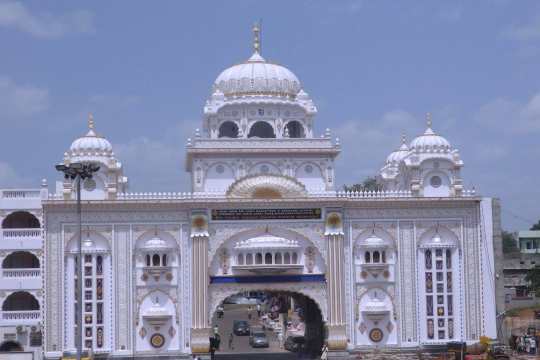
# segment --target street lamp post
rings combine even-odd
[[[82,220],[81,197],[81,180],[92,178],[93,174],[98,171],[100,167],[93,163],[72,163],[68,165],[60,164],[55,166],[56,170],[64,173],[64,178],[67,179],[75,180],[76,184],[76,191],[78,226],[78,257],[77,282],[78,286],[77,293],[77,305],[75,310],[75,314],[77,318],[77,330],[75,335],[76,351],[77,360],[81,360],[82,354],[82,304],[83,298],[82,294],[83,290],[82,273],[83,260],[82,259]]]

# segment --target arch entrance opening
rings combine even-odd
[[[18,342],[14,341],[4,341],[0,346],[0,352],[14,352],[23,351],[23,347]]]
[[[309,297],[297,292],[283,291],[245,291],[228,297],[221,302],[212,316],[213,333],[218,335],[220,348],[216,350],[216,354],[237,354],[235,358],[241,358],[243,353],[251,359],[255,353],[280,353],[286,358],[316,358],[320,355],[325,338],[323,317],[317,303]]]

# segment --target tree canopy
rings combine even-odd
[[[537,230],[540,230],[540,219],[536,224],[532,224],[534,225],[529,229],[533,231]]]
[[[503,230],[502,232],[503,252],[504,253],[510,253],[519,251],[514,234]]]
[[[378,191],[382,190],[382,186],[377,182],[377,178],[373,176],[372,177],[368,177],[365,179],[360,183],[353,184],[349,186],[344,184],[343,189],[346,191],[354,192],[367,191]]]

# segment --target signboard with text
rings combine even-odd
[[[280,208],[278,209],[214,209],[211,214],[212,220],[302,220],[317,220],[322,218],[322,212],[320,208],[300,208],[284,209]]]

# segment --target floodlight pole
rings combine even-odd
[[[60,164],[56,166],[56,170],[64,173],[65,179],[70,179],[75,181],[76,185],[76,203],[78,243],[78,251],[77,286],[75,315],[77,318],[77,330],[75,334],[76,356],[76,360],[81,360],[82,356],[83,313],[82,309],[83,295],[83,273],[82,230],[82,216],[81,193],[81,181],[88,178],[92,178],[92,175],[99,170],[99,166],[91,163],[86,164],[78,163],[73,163],[68,165]]]

